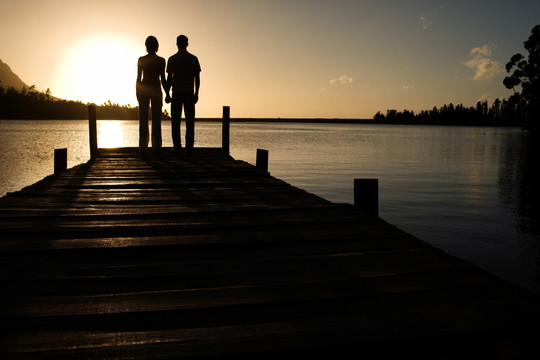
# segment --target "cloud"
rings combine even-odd
[[[422,14],[419,19],[420,20],[420,24],[423,29],[426,30],[431,26],[431,21],[427,19],[427,17]]]
[[[485,80],[490,79],[494,77],[501,72],[501,64],[498,62],[490,59],[492,52],[489,46],[485,45],[481,47],[476,47],[471,50],[470,53],[471,58],[463,63],[475,72],[475,75],[473,76],[473,80]]]
[[[342,85],[346,85],[354,82],[354,78],[344,75],[340,76],[340,77],[329,80],[330,87],[323,86],[320,90],[321,92],[325,91],[330,90],[334,87]]]
[[[415,88],[415,86],[411,85],[404,85],[403,87],[402,85],[402,90],[408,91],[416,89]]]
[[[444,10],[444,5],[440,4],[437,4],[437,1],[433,1],[433,4],[428,8],[421,12],[418,18],[420,26],[423,30],[427,30],[432,27],[433,24],[437,25],[440,21],[440,15]]]
[[[333,85],[337,84],[341,84],[343,85],[351,83],[354,81],[352,77],[349,77],[345,75],[343,75],[338,78],[332,79],[328,82]]]
[[[472,55],[476,55],[487,56],[485,57],[491,56],[492,52],[488,45],[484,45],[483,47],[476,47],[471,50],[470,54]]]
[[[494,101],[494,97],[490,94],[483,94],[478,100],[478,101],[483,102],[487,101],[489,103],[493,103]]]

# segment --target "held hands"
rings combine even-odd
[[[168,92],[166,94],[165,101],[167,104],[171,102],[171,98]]]

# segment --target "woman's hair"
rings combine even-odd
[[[157,52],[159,46],[157,38],[153,36],[148,36],[145,42],[147,52],[153,52],[153,53]]]

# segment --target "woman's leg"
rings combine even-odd
[[[146,151],[148,147],[149,138],[148,133],[148,127],[149,105],[150,99],[145,96],[138,97],[139,103],[139,151]]]
[[[157,151],[161,150],[162,144],[161,120],[162,114],[162,97],[160,89],[158,95],[153,96],[151,105],[152,107],[152,137],[151,135],[152,143],[152,148]]]

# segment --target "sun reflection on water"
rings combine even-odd
[[[101,148],[110,148],[121,147],[125,146],[124,141],[124,137],[122,123],[121,121],[113,120],[109,120],[105,121],[98,121],[98,146]]]

